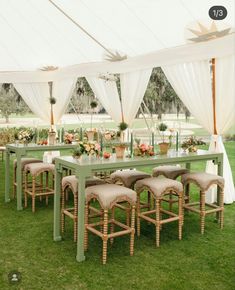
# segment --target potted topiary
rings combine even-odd
[[[94,139],[94,135],[95,133],[92,127],[93,115],[95,109],[97,108],[98,104],[96,101],[91,101],[90,105],[91,109],[91,125],[90,130],[89,130],[86,132],[87,134],[88,141],[93,141]]]
[[[119,134],[118,134],[120,137],[120,142],[117,144],[115,146],[116,157],[119,158],[123,158],[125,153],[125,148],[126,150],[127,145],[128,144],[124,143],[124,131],[128,128],[128,124],[124,122],[121,122],[119,125]]]
[[[167,154],[169,147],[169,143],[165,141],[165,131],[167,130],[168,126],[164,123],[160,123],[158,127],[158,129],[160,133],[161,139],[162,137],[162,142],[158,144],[160,149],[160,154]]]
[[[56,131],[55,133],[53,126],[54,128],[54,116],[53,107],[56,103],[56,97],[55,99],[52,95],[52,84],[53,86],[52,82],[49,82],[50,96],[49,100],[50,106],[51,107],[50,110],[50,115],[51,113],[50,120],[50,128],[48,136],[49,145],[55,145],[56,141]]]

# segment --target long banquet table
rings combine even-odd
[[[195,153],[190,153],[171,151],[166,155],[158,155],[151,157],[136,157],[120,159],[116,159],[113,155],[109,160],[101,158],[94,160],[87,159],[76,160],[71,156],[57,157],[55,163],[56,167],[55,180],[54,214],[54,241],[61,241],[60,222],[60,217],[61,211],[60,207],[61,185],[62,174],[63,168],[67,168],[73,170],[78,180],[78,220],[77,253],[76,258],[78,262],[85,260],[84,249],[84,217],[85,195],[85,179],[92,176],[94,172],[141,167],[151,167],[166,164],[176,164],[185,163],[187,168],[190,168],[190,164],[193,162],[199,162],[211,160],[218,165],[218,174],[222,176],[223,174],[223,153],[219,153],[202,150],[199,150]],[[219,191],[217,197],[217,203],[219,203]]]
[[[10,156],[13,152],[14,153],[16,154],[17,166],[16,178],[17,186],[17,210],[22,210],[22,177],[21,158],[27,156],[27,154],[40,151],[57,151],[71,149],[76,147],[78,145],[74,144],[67,144],[45,145],[41,146],[43,145],[30,144],[26,145],[20,144],[7,144],[6,147],[5,173],[5,202],[9,202],[10,200]]]

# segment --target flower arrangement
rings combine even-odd
[[[71,144],[72,143],[74,139],[74,135],[71,133],[66,132],[64,135],[64,143],[67,144]]]
[[[200,138],[201,139],[194,137],[196,136],[190,136],[189,138],[185,139],[183,143],[182,142],[181,146],[185,151],[188,150],[190,152],[197,152],[197,146],[200,145],[205,145],[206,143]]]
[[[117,137],[117,132],[115,131],[108,130],[106,131],[105,131],[103,135],[104,135],[104,139],[107,141],[111,141],[116,139]]]
[[[148,145],[143,143],[144,144],[137,144],[134,149],[134,155],[137,156],[152,156],[154,155],[153,146]]]
[[[20,130],[18,133],[18,137],[17,135],[18,140],[24,143],[27,143],[31,142],[34,136],[34,131],[31,129],[23,129],[25,130]]]
[[[73,153],[73,157],[79,157],[84,154],[89,155],[94,155],[98,156],[100,153],[100,145],[96,142],[79,142],[77,146],[74,150]]]

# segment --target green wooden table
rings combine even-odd
[[[197,153],[188,153],[171,151],[166,155],[159,155],[151,157],[136,157],[120,159],[116,159],[113,155],[109,160],[104,159],[88,160],[90,159],[82,160],[76,160],[71,156],[57,157],[55,163],[56,167],[55,180],[54,214],[54,241],[61,241],[60,222],[61,209],[60,208],[61,184],[62,174],[63,168],[73,169],[78,180],[78,223],[77,252],[76,258],[78,262],[85,260],[83,243],[84,239],[84,218],[85,196],[85,179],[92,176],[94,171],[101,171],[133,168],[138,167],[152,167],[164,164],[174,164],[185,163],[188,169],[192,162],[198,162],[211,160],[218,165],[218,175],[223,175],[223,153],[215,153],[199,149]],[[217,202],[219,203],[219,198],[217,198]]]
[[[22,210],[22,177],[21,158],[27,156],[27,154],[32,153],[38,151],[50,151],[65,150],[74,148],[78,145],[74,144],[64,144],[48,145],[44,145],[28,144],[27,146],[22,144],[7,144],[6,147],[5,173],[5,202],[9,202],[10,200],[10,154],[14,153],[16,154],[17,166],[16,178],[17,186],[17,210]]]

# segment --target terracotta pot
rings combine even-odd
[[[56,132],[50,131],[49,130],[48,137],[48,144],[51,145],[55,145],[56,143]]]
[[[124,146],[115,146],[116,158],[124,158],[124,155],[126,147]]]
[[[159,143],[160,150],[160,154],[167,154],[169,147],[169,143],[163,142],[161,143]]]
[[[87,134],[88,141],[93,141],[94,139],[94,131],[88,131],[86,132]]]

